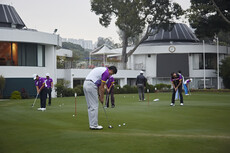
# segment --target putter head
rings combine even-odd
[[[110,124],[108,127],[108,128],[112,129],[113,128]]]

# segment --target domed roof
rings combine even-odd
[[[25,25],[24,23],[14,8],[14,7],[8,5],[0,4],[0,27],[9,27],[21,29],[26,26]]]
[[[154,35],[149,35],[148,38],[142,43],[161,42],[194,42],[198,42],[199,40],[188,26],[184,24],[180,23],[176,23],[170,32],[168,29],[167,31],[163,29],[160,29],[158,33]],[[156,31],[157,30],[152,30],[152,34],[154,34]]]

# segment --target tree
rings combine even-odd
[[[122,58],[123,68],[126,68],[127,59],[128,55],[131,55],[135,50],[135,49],[140,43],[137,44],[131,52],[127,55],[126,51],[128,43],[128,38],[133,38],[138,35],[142,33],[145,27],[147,26],[147,31],[145,36],[140,42],[144,40],[151,31],[151,29],[160,28],[165,28],[169,26],[169,24],[174,22],[173,19],[178,19],[178,15],[179,16],[183,14],[181,7],[176,3],[171,3],[170,0],[157,0],[159,1],[153,0],[91,0],[91,9],[96,15],[100,15],[99,21],[102,26],[107,27],[111,24],[112,16],[115,16],[116,20],[115,24],[122,32]]]
[[[220,66],[220,76],[222,77],[223,81],[223,83],[225,87],[226,88],[230,89],[230,57],[228,57],[221,61],[222,63]]]
[[[1,74],[0,76],[0,98],[2,98],[3,92],[3,90],[5,86],[5,79]]]
[[[103,45],[107,45],[111,47],[115,47],[114,41],[113,41],[111,37],[107,38],[99,37],[98,36],[97,47],[99,47]]]
[[[202,38],[207,37],[213,39],[215,35],[216,35],[221,31],[226,32],[230,31],[230,1],[228,0],[191,0],[191,7],[187,11],[189,19],[189,21],[192,27],[196,29],[195,32],[198,38]]]

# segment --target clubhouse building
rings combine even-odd
[[[40,32],[36,30],[27,28],[22,20],[16,11],[12,6],[0,4],[0,73],[5,79],[5,88],[3,93],[5,97],[9,97],[13,91],[17,90],[19,91],[24,90],[30,95],[36,94],[36,90],[32,76],[33,74],[37,74],[44,77],[46,73],[50,73],[53,79],[55,84],[57,79],[56,74],[56,48],[61,45],[61,41],[58,35],[54,34]],[[52,95],[55,95],[54,91]]]

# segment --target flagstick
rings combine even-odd
[[[148,106],[149,104],[149,89],[147,89],[148,99]]]
[[[76,102],[77,93],[75,93],[75,118],[77,114],[77,109],[76,111],[77,107]]]

